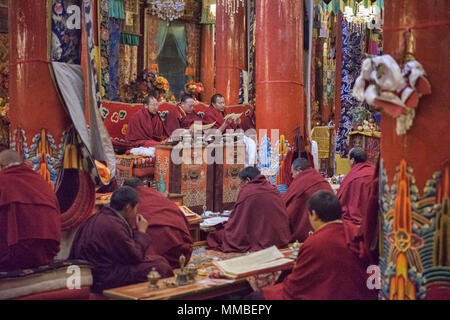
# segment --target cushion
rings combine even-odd
[[[58,292],[66,296],[86,296],[87,288],[91,286],[93,281],[90,263],[80,260],[68,260],[66,261],[57,261],[49,265],[41,266],[34,269],[27,269],[8,272],[0,272],[0,300],[11,299],[15,299],[27,297],[36,297],[45,293],[53,292],[54,293]],[[73,295],[65,291],[68,290],[67,283],[72,273],[67,271],[69,266],[79,266],[81,275],[81,281],[80,285],[83,291],[73,290]],[[51,293],[49,296],[54,297]]]
[[[125,136],[129,120],[132,115],[141,109],[142,104],[133,104],[117,102],[107,101],[102,101],[101,107],[100,109],[102,117],[104,120],[105,126],[110,135],[112,140],[120,142],[125,142]]]

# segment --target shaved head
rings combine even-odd
[[[0,153],[0,168],[2,168],[10,165],[16,163],[21,163],[22,161],[20,156],[17,152],[10,149],[8,149],[1,152]]]

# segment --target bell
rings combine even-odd
[[[157,272],[155,268],[152,268],[152,270],[147,276],[148,281],[149,279],[149,287],[151,290],[155,290],[159,288],[158,287],[157,283],[160,278],[161,280],[161,275]]]
[[[188,276],[185,271],[185,267],[186,259],[184,255],[181,255],[179,259],[181,271],[176,275],[176,284],[179,286],[183,286],[188,284],[189,282]]]

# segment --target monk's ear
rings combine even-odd
[[[317,221],[318,219],[318,217],[315,211],[316,210],[312,210],[311,212],[310,210],[310,217],[312,221]]]

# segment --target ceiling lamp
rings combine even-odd
[[[151,6],[152,14],[158,16],[160,19],[172,21],[179,18],[184,15],[185,4],[185,0],[158,0],[154,1],[148,1]]]

